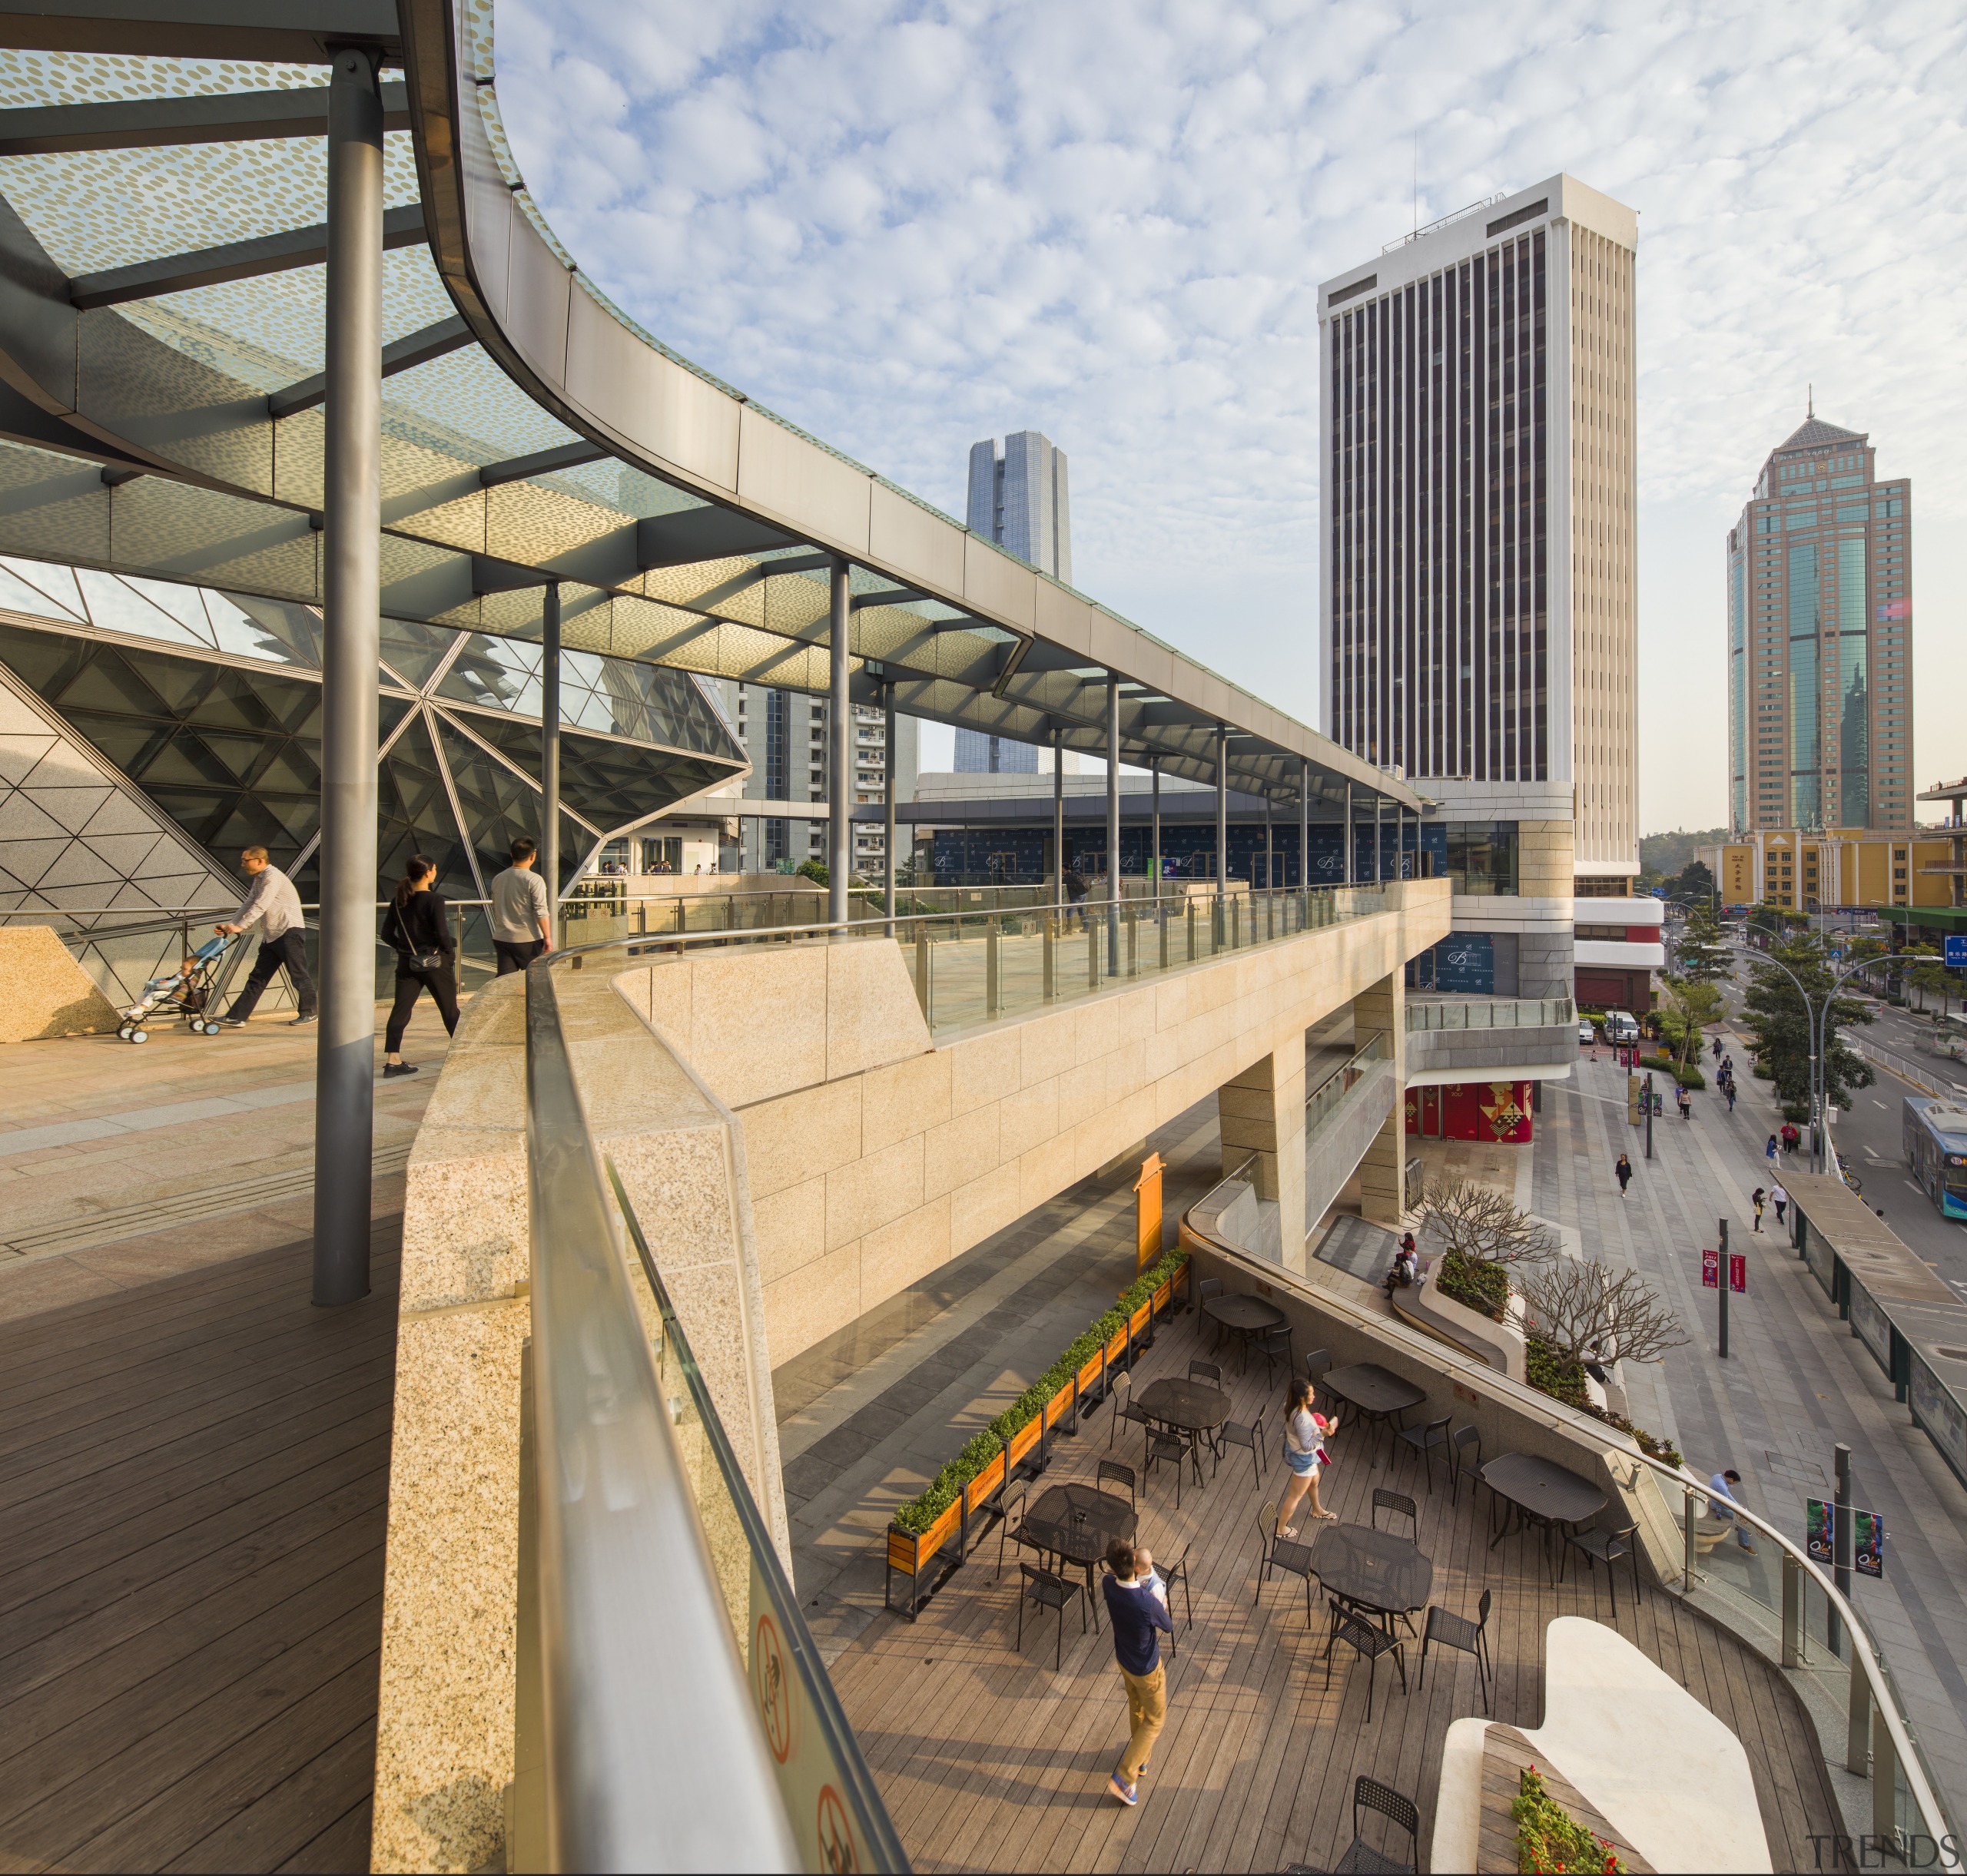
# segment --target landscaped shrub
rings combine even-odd
[[[957,1498],[966,1485],[993,1460],[1002,1447],[1043,1410],[1043,1406],[1076,1376],[1080,1368],[1118,1331],[1132,1314],[1188,1261],[1189,1252],[1179,1248],[1169,1252],[1138,1277],[1111,1308],[1073,1341],[1053,1364],[940,1470],[925,1491],[896,1508],[892,1521],[901,1530],[914,1534],[926,1531]]]
[[[1598,1406],[1590,1399],[1583,1364],[1565,1356],[1545,1338],[1531,1334],[1526,1341],[1526,1378],[1529,1385],[1568,1407],[1591,1416],[1631,1437],[1644,1453],[1677,1467],[1682,1462],[1681,1454],[1670,1441],[1662,1441],[1620,1415]]]
[[[1431,1278],[1437,1291],[1496,1321],[1505,1320],[1511,1286],[1505,1268],[1500,1264],[1468,1258],[1452,1250],[1444,1255]]]
[[[1624,1876],[1626,1868],[1610,1841],[1586,1829],[1550,1796],[1534,1765],[1520,1774],[1519,1795],[1513,1801],[1511,1812],[1516,1824],[1519,1871],[1524,1872],[1597,1872],[1600,1876]]]

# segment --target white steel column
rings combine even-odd
[[[1299,789],[1299,887],[1302,891],[1311,885],[1309,854],[1309,797],[1310,784],[1310,766],[1308,761],[1301,759]]]
[[[831,572],[830,684],[828,708],[829,920],[837,924],[848,919],[852,854],[851,766],[854,757],[848,682],[850,602],[849,567],[844,559],[835,559]]]
[[[1119,973],[1119,916],[1121,901],[1119,789],[1119,678],[1110,671],[1106,685],[1106,711],[1107,871],[1108,874],[1107,969],[1110,977]]]
[[[1066,867],[1063,778],[1063,731],[1056,726],[1051,732],[1053,757],[1053,883],[1055,909],[1063,916],[1066,898],[1063,880]]]
[[[325,1308],[348,1304],[368,1294],[374,1085],[380,485],[380,456],[383,118],[375,65],[367,51],[343,50],[332,65],[328,115],[324,517],[324,634],[320,806],[320,1023],[317,1041],[313,1302]]]
[[[1218,724],[1216,738],[1216,879],[1219,900],[1226,895],[1228,878],[1227,860],[1227,747],[1229,734],[1226,725]]]
[[[884,712],[884,828],[885,858],[885,909],[889,920],[894,919],[897,903],[896,876],[897,865],[896,786],[897,766],[897,718],[894,683],[890,679],[883,686]]]
[[[556,946],[562,943],[559,916],[562,893],[560,859],[561,676],[561,631],[560,583],[556,580],[546,583],[542,596],[542,787],[540,868],[549,900],[550,928]]]

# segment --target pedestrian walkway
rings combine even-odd
[[[1627,1122],[1624,1072],[1608,1061],[1582,1060],[1571,1081],[1547,1085],[1534,1154],[1534,1210],[1577,1228],[1586,1245],[1651,1278],[1690,1331],[1691,1344],[1627,1378],[1634,1420],[1675,1440],[1701,1476],[1732,1466],[1742,1473],[1743,1503],[1801,1540],[1806,1497],[1829,1496],[1834,1445],[1851,1447],[1854,1502],[1882,1513],[1888,1534],[1886,1579],[1859,1584],[1855,1599],[1879,1642],[1945,1800],[1956,1817],[1967,1810],[1967,1495],[1857,1341],[1768,1215],[1762,1235],[1753,1233],[1752,1190],[1770,1184],[1763,1145],[1779,1122],[1768,1089],[1750,1075],[1746,1048],[1732,1034],[1726,1039],[1740,1070],[1741,1097],[1733,1115],[1715,1094],[1696,1095],[1692,1121],[1668,1112],[1654,1122],[1654,1158],[1644,1158],[1644,1130]],[[1731,1298],[1730,1359],[1718,1357],[1717,1294],[1700,1286],[1700,1250],[1717,1245],[1721,1218],[1729,1219],[1731,1248],[1748,1255],[1749,1292]],[[1705,1565],[1716,1579],[1745,1586],[1750,1571],[1764,1573],[1757,1599],[1780,1601],[1776,1559],[1720,1545]],[[1637,1175],[1622,1200],[1611,1169],[1621,1150],[1631,1154]]]

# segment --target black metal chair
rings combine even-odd
[[[1405,1516],[1410,1521],[1411,1540],[1418,1545],[1418,1506],[1412,1497],[1381,1487],[1373,1490],[1370,1521],[1373,1529],[1380,1529],[1377,1520],[1382,1509],[1389,1513],[1389,1528],[1394,1517]]]
[[[1113,1408],[1110,1426],[1109,1450],[1113,1449],[1117,1437],[1118,1421],[1123,1417],[1146,1432],[1151,1425],[1146,1415],[1132,1399],[1131,1374],[1124,1371],[1113,1378],[1110,1390]]]
[[[1198,1359],[1192,1359],[1188,1364],[1187,1376],[1189,1380],[1200,1380],[1219,1388],[1222,1383],[1222,1370],[1218,1364]]]
[[[1265,1360],[1266,1382],[1280,1365],[1288,1374],[1292,1365],[1292,1330],[1288,1324],[1262,1332],[1255,1340],[1255,1350]]]
[[[1566,1545],[1586,1556],[1588,1569],[1601,1563],[1607,1567],[1614,1622],[1617,1616],[1615,1565],[1621,1559],[1630,1559],[1635,1603],[1643,1599],[1643,1587],[1638,1567],[1635,1523],[1614,1530],[1591,1529],[1583,1531],[1566,1530]]]
[[[1392,1653],[1398,1669],[1404,1695],[1407,1690],[1404,1664],[1404,1645],[1398,1638],[1368,1623],[1352,1609],[1334,1605],[1331,1642],[1344,1641],[1369,1663],[1369,1682],[1367,1723],[1371,1724],[1377,1659],[1384,1654]],[[1326,1687],[1328,1690],[1332,1662],[1332,1649],[1328,1643]]]
[[[1226,1420],[1218,1430],[1217,1440],[1214,1449],[1218,1467],[1224,1449],[1230,1444],[1248,1448],[1252,1455],[1253,1481],[1260,1483],[1264,1470],[1267,1470],[1267,1456],[1263,1447],[1263,1417],[1260,1414],[1250,1425]]]
[[[1226,1285],[1222,1279],[1212,1278],[1201,1278],[1196,1287],[1196,1301],[1199,1310],[1202,1309],[1209,1300],[1224,1293]],[[1212,1318],[1209,1320],[1214,1324],[1214,1337],[1211,1349],[1219,1348],[1224,1331],[1222,1325]]]
[[[1176,1470],[1176,1509],[1180,1507],[1183,1471],[1190,1456],[1189,1439],[1176,1431],[1149,1424],[1147,1429],[1143,1488],[1156,1464],[1172,1460]]]
[[[1192,1626],[1192,1613],[1189,1585],[1190,1568],[1189,1556],[1192,1546],[1185,1546],[1182,1556],[1173,1564],[1160,1571],[1172,1622],[1173,1597],[1177,1585],[1180,1587],[1184,1607],[1183,1626]],[[1171,1656],[1177,1652],[1176,1636],[1172,1628],[1168,1639]]]
[[[1315,1388],[1321,1374],[1333,1366],[1333,1359],[1328,1349],[1319,1348],[1308,1352],[1305,1357],[1305,1364],[1308,1378]]]
[[[1424,1690],[1425,1666],[1429,1645],[1432,1642],[1469,1652],[1475,1658],[1485,1712],[1492,1712],[1489,1680],[1491,1671],[1486,1637],[1486,1626],[1492,1606],[1492,1593],[1485,1588],[1478,1605],[1478,1620],[1473,1622],[1438,1605],[1430,1605],[1427,1611],[1420,1652],[1418,1685]]]
[[[1080,1602],[1083,1636],[1085,1632],[1089,1602],[1084,1585],[1027,1563],[1020,1562],[1020,1568],[1023,1581],[1019,1600],[1017,1646],[1021,1650],[1023,1610],[1028,1601],[1053,1608],[1058,1612],[1059,1624],[1055,1643],[1055,1672],[1059,1668],[1062,1658],[1063,1608],[1071,1601]]]
[[[1136,1475],[1134,1468],[1115,1461],[1101,1459],[1096,1464],[1095,1487],[1103,1489],[1109,1479],[1125,1487],[1131,1501],[1137,1505]]]
[[[1260,1540],[1261,1572],[1253,1605],[1259,1601],[1272,1569],[1299,1576],[1304,1583],[1308,1628],[1312,1619],[1312,1580],[1314,1574],[1312,1546],[1276,1536],[1278,1508],[1275,1500],[1264,1503],[1258,1518]]]
[[[1465,1473],[1471,1480],[1471,1488],[1481,1483],[1481,1439],[1479,1428],[1472,1424],[1456,1430],[1451,1436],[1447,1457],[1450,1464],[1452,1488],[1451,1503],[1458,1506],[1459,1482]],[[1471,1446],[1474,1452],[1472,1463],[1466,1457]]]
[[[1335,1867],[1335,1876],[1411,1876],[1418,1864],[1418,1809],[1410,1799],[1362,1774],[1355,1781],[1354,1803],[1355,1840]],[[1362,1809],[1382,1815],[1395,1828],[1405,1831],[1409,1839],[1408,1861],[1401,1861],[1368,1845],[1360,1829]]]
[[[1395,1429],[1397,1457],[1401,1447],[1409,1453],[1418,1455],[1425,1468],[1428,1490],[1432,1495],[1432,1457],[1436,1449],[1447,1446],[1452,1416],[1444,1416],[1420,1427]]]
[[[1003,1487],[1000,1497],[1000,1559],[993,1581],[1000,1579],[1003,1573],[1005,1544],[1009,1536],[1014,1534],[1013,1513],[1021,1528],[1023,1510],[1028,1497],[1029,1480],[1020,1475],[1010,1480]]]

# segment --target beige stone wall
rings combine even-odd
[[[1403,1176],[1408,1145],[1405,1129],[1405,1048],[1404,973],[1397,965],[1381,979],[1362,990],[1352,1000],[1355,1042],[1361,1046],[1376,1031],[1391,1037],[1395,1075],[1392,1103],[1387,1118],[1359,1165],[1362,1216],[1387,1227],[1398,1225],[1405,1209]]]
[[[1305,1050],[1303,1032],[1281,1039],[1275,1049],[1219,1089],[1217,1094],[1222,1171],[1227,1178],[1254,1152],[1256,1197],[1279,1205],[1281,1255],[1288,1265],[1302,1271],[1307,1227],[1305,1160]]]
[[[1525,899],[1571,899],[1574,897],[1576,840],[1573,824],[1568,821],[1523,821],[1518,823],[1518,897]]]
[[[51,926],[41,925],[16,925],[0,929],[0,1043],[48,1039],[75,1035],[115,1032],[120,1016]]]

